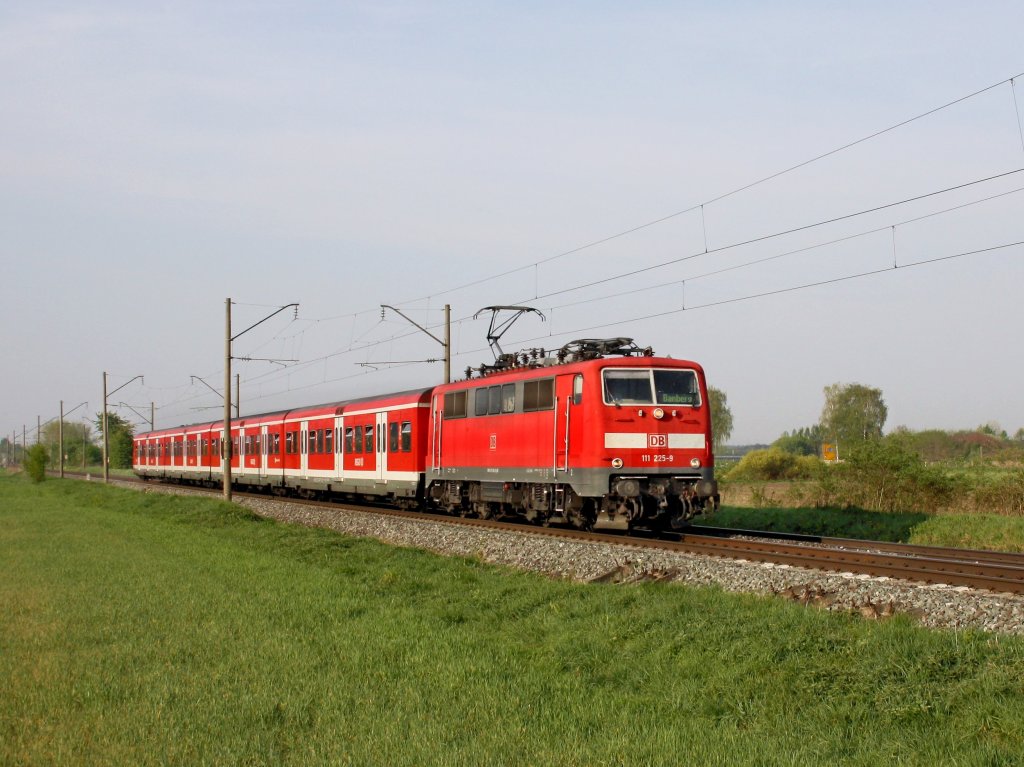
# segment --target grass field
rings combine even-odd
[[[978,634],[929,632],[901,619],[878,623],[807,609],[785,601],[664,584],[581,585],[339,536],[330,532],[263,521],[219,501],[150,494],[69,480],[32,485],[20,477],[0,476],[0,765],[334,765],[1013,764],[1024,754],[1024,642]]]

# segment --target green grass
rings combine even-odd
[[[95,477],[102,477],[103,472],[103,468],[101,464],[95,464],[87,466],[84,471],[80,465],[74,466],[65,464],[65,472],[88,473]],[[129,468],[125,469],[119,468],[109,468],[109,475],[113,477],[130,477],[134,476],[133,470]],[[51,471],[55,471],[59,468],[54,464],[50,464],[47,468]]]
[[[1005,551],[1024,551],[1024,518],[993,514],[939,514],[882,512],[853,509],[785,508],[757,508],[723,507],[712,514],[696,518],[694,524],[744,529],[764,530],[826,536]]]
[[[875,624],[767,598],[661,584],[580,585],[499,569],[473,559],[449,559],[312,529],[263,521],[217,501],[137,492],[70,480],[31,485],[16,475],[0,477],[0,765],[198,765],[345,764],[372,765],[983,764],[1018,763],[1024,750],[1024,641],[972,633],[932,633],[901,619]]]

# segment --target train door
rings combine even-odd
[[[433,475],[440,475],[442,466],[442,419],[443,415],[442,408],[443,398],[439,395],[433,395],[429,419],[430,437],[430,451],[427,468]]]
[[[579,454],[582,445],[583,423],[582,410],[578,407],[582,404],[583,388],[583,374],[557,375],[555,390],[554,468],[557,475],[572,470],[572,457]]]
[[[308,479],[309,465],[309,452],[308,448],[309,422],[306,420],[302,420],[299,425],[300,429],[299,434],[300,472],[301,477]]]
[[[345,420],[343,416],[339,415],[333,419],[334,427],[334,454],[335,468],[334,475],[338,480],[344,476],[344,426]]]
[[[261,425],[259,431],[259,478],[261,483],[267,481],[269,477],[269,471],[271,442],[272,428],[266,425]]]
[[[260,437],[262,429],[259,425],[247,427],[243,430],[244,437],[243,442],[244,466],[242,473],[246,475],[259,476],[261,472],[262,457],[260,447]]]
[[[385,475],[387,468],[388,429],[387,416],[387,412],[378,412],[375,414],[376,426],[376,481],[381,482],[385,482]]]

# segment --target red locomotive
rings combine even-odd
[[[231,421],[232,480],[240,487],[317,497],[384,499],[407,508],[437,508],[464,515],[519,516],[540,523],[566,523],[585,528],[618,528],[676,526],[717,503],[708,397],[703,369],[694,362],[658,357],[623,338],[572,342],[551,358],[538,351],[531,355],[503,355],[500,365],[482,367],[480,375],[432,388],[252,416]],[[134,471],[142,477],[220,485],[222,423],[213,422],[143,433],[135,437]]]

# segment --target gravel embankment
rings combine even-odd
[[[823,609],[854,612],[870,619],[883,619],[893,614],[909,614],[925,626],[954,630],[975,629],[999,633],[1024,635],[1024,596],[995,593],[967,588],[924,584],[863,575],[836,573],[793,567],[598,543],[572,542],[525,533],[484,530],[422,520],[408,520],[338,507],[330,509],[249,497],[235,500],[258,515],[281,521],[331,529],[343,534],[375,538],[391,544],[420,548],[443,554],[478,557],[489,562],[579,581],[635,582],[645,580],[662,580],[691,585],[715,585],[729,591],[773,594]],[[143,490],[187,494],[195,492],[182,488],[148,485]]]

